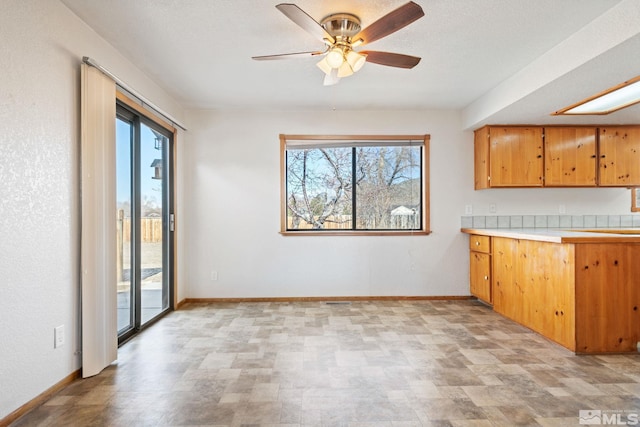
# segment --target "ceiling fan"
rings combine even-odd
[[[370,62],[387,66],[403,68],[412,68],[420,62],[420,57],[388,52],[374,51],[355,51],[356,48],[380,39],[397,31],[425,15],[422,9],[416,2],[411,1],[385,15],[365,28],[361,29],[360,19],[355,15],[348,13],[337,13],[327,16],[319,23],[295,4],[287,3],[279,4],[275,7],[303,29],[326,44],[324,50],[260,56],[253,56],[253,60],[274,60],[313,56],[323,56],[317,65],[325,74],[324,85],[332,85],[338,83],[341,78],[349,76],[361,69],[365,62]]]

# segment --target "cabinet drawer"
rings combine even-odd
[[[469,243],[469,247],[471,251],[475,251],[479,252],[490,253],[490,236],[470,235]]]

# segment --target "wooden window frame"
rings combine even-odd
[[[429,180],[429,149],[430,135],[426,134],[420,135],[296,135],[280,134],[280,169],[281,215],[280,234],[286,236],[414,236],[431,234],[430,223]],[[423,145],[421,163],[422,171],[422,193],[421,220],[422,228],[418,230],[355,230],[317,231],[287,230],[287,200],[286,181],[287,175],[286,166],[286,144],[288,140],[319,141],[325,142],[350,140],[351,141],[421,141]]]

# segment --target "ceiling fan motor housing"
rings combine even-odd
[[[355,15],[347,13],[335,13],[337,14],[332,14],[326,17],[322,20],[321,25],[328,33],[335,37],[337,41],[350,42],[351,38],[360,32],[361,28],[360,19]]]

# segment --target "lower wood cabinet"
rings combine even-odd
[[[637,281],[640,276],[640,243],[553,243],[501,237],[491,237],[493,286],[493,307],[495,311],[535,331],[577,353],[604,353],[635,352],[640,338],[640,288]]]
[[[471,235],[469,240],[470,246],[470,293],[488,304],[492,304],[491,267],[491,237],[485,236]]]
[[[505,238],[493,237],[494,296],[493,301],[495,311],[526,326],[571,350],[576,351],[575,340],[574,245]]]
[[[576,328],[576,352],[587,353],[636,351],[640,336],[640,243],[593,243],[591,244],[576,244],[575,281]]]

